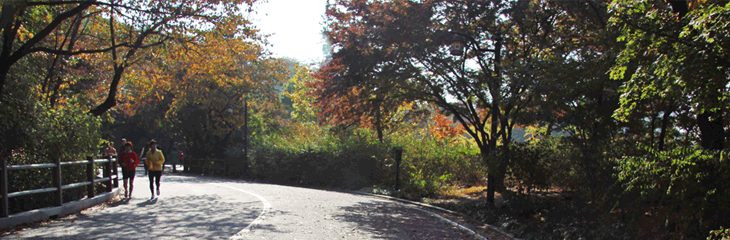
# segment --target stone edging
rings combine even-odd
[[[47,220],[53,217],[60,217],[79,212],[83,210],[103,203],[113,198],[121,192],[121,188],[117,188],[110,192],[100,194],[92,198],[86,198],[79,200],[66,203],[62,206],[48,207],[40,209],[37,209],[11,215],[6,218],[0,218],[0,229],[5,229],[22,224]]]

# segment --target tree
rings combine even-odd
[[[407,101],[393,89],[393,85],[382,83],[388,82],[392,83],[392,80],[374,81],[375,85],[364,86],[345,80],[344,65],[338,63],[343,60],[335,57],[326,65],[319,69],[314,76],[317,80],[312,82],[307,85],[313,89],[312,95],[316,96],[315,105],[322,110],[318,115],[323,122],[337,125],[344,129],[354,125],[360,125],[375,128],[379,141],[383,142],[384,133],[389,123],[394,121],[395,110],[404,105]]]
[[[613,15],[609,23],[621,33],[619,40],[624,43],[616,62],[611,71],[612,78],[622,80],[620,106],[615,117],[626,122],[638,116],[648,120],[650,136],[654,137],[654,122],[661,116],[660,131],[657,144],[639,144],[635,151],[616,161],[619,182],[626,190],[624,196],[629,196],[636,202],[661,202],[651,207],[667,213],[664,219],[666,227],[678,233],[679,237],[704,238],[709,231],[728,224],[727,215],[730,209],[727,203],[730,196],[728,181],[726,153],[728,118],[728,89],[730,81],[730,56],[728,35],[730,28],[726,23],[730,20],[730,3],[726,1],[632,1],[614,0],[609,8]]]
[[[691,132],[695,128],[699,129],[699,143],[703,148],[716,150],[723,149],[726,142],[726,134],[728,107],[728,83],[730,83],[730,56],[728,35],[730,28],[724,23],[730,20],[730,5],[725,1],[624,1],[616,0],[611,5],[612,14],[611,24],[621,31],[620,40],[626,43],[611,73],[614,79],[629,78],[622,88],[621,108],[616,117],[624,118],[644,102],[665,102],[664,118],[670,117],[673,113],[680,113],[695,120],[693,126],[688,126],[686,131]],[[676,112],[675,108],[683,111]]]
[[[286,91],[282,93],[286,100],[281,100],[291,103],[290,117],[293,119],[300,122],[311,122],[316,121],[317,114],[317,110],[314,106],[315,99],[312,93],[315,89],[309,86],[315,81],[312,75],[312,70],[302,66],[295,64],[295,68],[296,72],[290,77],[286,85]]]
[[[549,138],[552,133],[559,132],[566,135],[573,146],[580,150],[581,156],[575,163],[580,164],[583,187],[592,194],[606,192],[600,187],[606,187],[614,181],[609,159],[623,154],[620,149],[615,148],[616,142],[626,136],[621,136],[621,128],[631,124],[617,121],[613,117],[614,110],[618,108],[619,96],[617,92],[622,80],[612,80],[607,73],[613,65],[618,54],[617,31],[608,27],[608,1],[597,0],[595,1],[548,1],[541,3],[523,1],[513,6],[513,17],[508,20],[520,26],[519,45],[529,49],[540,49],[529,55],[515,55],[524,60],[508,66],[515,67],[511,72],[534,79],[535,83],[530,89],[532,101],[521,114],[519,123],[523,125],[543,125],[545,129],[542,135]],[[544,34],[531,34],[536,30],[542,26],[546,29]],[[630,118],[633,123],[640,123],[642,117]]]
[[[259,35],[244,18],[230,18],[216,25],[209,30],[203,31],[191,42],[174,42],[144,55],[145,63],[131,68],[130,78],[135,80],[124,86],[125,91],[129,93],[123,96],[124,109],[132,110],[120,117],[140,115],[148,122],[161,121],[160,124],[149,124],[153,128],[163,127],[169,142],[178,141],[186,146],[189,151],[196,156],[221,157],[225,150],[241,139],[235,138],[241,132],[246,121],[244,111],[255,112],[250,110],[249,105],[261,112],[270,111],[263,105],[277,101],[275,87],[280,85],[284,77],[284,70],[282,62],[267,55]]]
[[[534,80],[527,76],[521,76],[507,67],[502,58],[512,66],[530,62],[539,56],[538,52],[547,48],[532,48],[517,41],[525,29],[520,29],[520,25],[507,22],[496,16],[512,14],[508,4],[496,1],[473,2],[451,1],[394,1],[388,2],[338,1],[326,11],[329,17],[327,33],[335,51],[330,66],[338,70],[326,75],[334,77],[333,85],[346,86],[334,91],[341,94],[355,90],[367,92],[380,90],[411,101],[421,101],[436,105],[459,122],[480,148],[483,160],[490,165],[488,202],[493,202],[495,188],[502,188],[502,180],[506,171],[506,161],[498,157],[497,146],[510,144],[512,130],[519,114],[531,100],[531,90]],[[454,39],[468,42],[468,50],[463,57],[448,55],[444,46]],[[532,29],[539,35],[549,35],[549,24],[541,24]]]
[[[2,43],[0,51],[0,100],[5,98],[4,87],[9,79],[9,73],[18,61],[32,54],[48,54],[58,56],[74,56],[88,54],[109,53],[113,73],[110,78],[109,90],[105,101],[89,112],[95,115],[99,115],[116,105],[116,96],[119,83],[126,69],[137,61],[136,55],[139,50],[158,46],[167,41],[172,40],[184,41],[194,35],[196,31],[228,17],[242,14],[237,8],[241,3],[251,5],[255,0],[202,1],[192,0],[164,1],[160,0],[132,1],[119,0],[103,1],[89,0],[77,1],[3,1],[2,6],[0,24]],[[76,43],[82,36],[91,37],[86,39],[95,43],[85,44],[80,48]],[[46,76],[51,76],[59,69],[52,66]],[[52,36],[62,36],[64,40],[59,42],[48,38]],[[101,32],[85,33],[87,26]],[[37,21],[38,17],[42,17],[43,21]],[[103,27],[94,26],[101,23]]]

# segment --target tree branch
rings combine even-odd
[[[58,55],[62,55],[71,56],[85,54],[90,54],[107,52],[121,47],[126,47],[130,48],[143,49],[154,47],[162,44],[166,41],[164,40],[150,44],[138,46],[133,44],[128,43],[124,43],[109,47],[101,49],[80,50],[76,51],[63,50],[57,49],[53,49],[45,47],[39,47],[31,49],[29,53],[38,52],[43,52],[50,53]],[[165,38],[166,40],[169,38]]]
[[[12,65],[24,56],[30,53],[33,46],[38,43],[46,37],[65,20],[80,13],[84,10],[91,6],[95,1],[86,1],[81,3],[76,7],[70,10],[60,14],[49,24],[42,30],[20,47],[16,52],[9,56],[9,58],[5,64]]]

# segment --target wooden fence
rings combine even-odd
[[[22,165],[7,165],[7,160],[4,159],[0,160],[0,194],[0,217],[5,218],[9,216],[9,198],[14,197],[40,193],[55,192],[55,206],[61,206],[64,204],[63,199],[63,191],[69,189],[87,186],[87,198],[92,198],[95,196],[94,183],[109,182],[106,186],[105,191],[110,192],[118,186],[117,162],[113,159],[98,159],[88,158],[87,160],[68,162],[61,162],[60,159],[56,159],[55,163],[49,163]],[[46,169],[53,168],[53,187],[21,191],[8,193],[8,172],[15,170],[40,169]],[[86,165],[86,182],[71,183],[64,186],[61,179],[62,173],[62,167],[71,165]],[[96,180],[96,174],[94,168],[94,163],[103,163],[103,177]]]
[[[185,159],[185,169],[189,168],[189,172],[200,174],[208,175],[229,176],[240,175],[245,174],[245,167],[242,162],[238,161],[222,159],[192,159]]]

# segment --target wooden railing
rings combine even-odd
[[[95,195],[94,183],[109,182],[106,186],[105,191],[110,192],[118,186],[117,162],[113,159],[98,159],[88,158],[87,160],[68,162],[61,162],[60,159],[56,159],[55,163],[49,163],[22,165],[7,165],[7,160],[4,159],[0,160],[0,195],[0,217],[4,218],[9,216],[9,198],[27,195],[51,192],[55,192],[55,206],[61,206],[64,204],[63,199],[63,191],[69,189],[87,186],[87,198],[93,198]],[[53,187],[44,188],[20,191],[8,193],[8,172],[15,170],[40,169],[45,169],[48,168],[53,168]],[[86,181],[63,185],[62,180],[62,167],[70,165],[86,165]],[[103,177],[96,179],[96,174],[94,168],[94,163],[103,163]]]
[[[189,159],[185,159],[185,168],[189,168],[189,172],[200,174],[211,175],[228,176],[244,174],[245,170],[243,170],[242,164],[238,162],[234,162],[233,160],[219,159],[203,159],[191,158]]]

